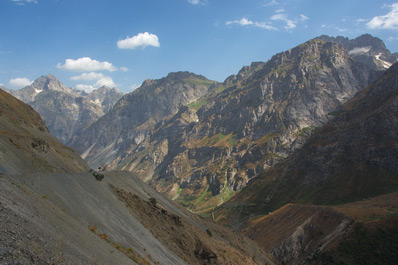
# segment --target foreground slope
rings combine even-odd
[[[63,145],[51,135],[41,118],[31,107],[16,99],[4,91],[0,91],[0,122],[2,130],[0,137],[0,258],[1,264],[180,264],[273,264],[250,239],[238,236],[225,228],[206,221],[177,206],[157,193],[129,172],[121,172],[91,173],[86,163],[72,150]]]
[[[77,172],[88,171],[88,166],[80,157],[76,152],[60,143],[56,138],[51,135],[45,124],[38,114],[29,106],[20,101],[1,89],[0,92],[0,123],[1,127],[0,136],[0,173],[7,174],[18,174],[26,172]]]

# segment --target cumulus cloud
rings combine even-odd
[[[94,85],[94,87],[98,88],[103,86],[107,86],[112,88],[115,87],[116,87],[116,85],[112,79],[111,77],[105,76],[105,77],[98,80]]]
[[[80,72],[95,71],[99,71],[103,70],[112,72],[118,70],[112,65],[113,64],[106,61],[102,62],[95,60],[92,59],[88,57],[83,57],[75,60],[71,59],[66,59],[64,64],[59,63],[57,64],[57,68],[71,71]]]
[[[276,21],[278,20],[282,21],[286,23],[285,28],[286,29],[292,29],[296,27],[296,23],[298,23],[294,21],[287,18],[286,14],[279,13],[274,15],[271,18],[271,20],[275,20]]]
[[[188,0],[188,2],[194,5],[198,5],[200,2],[200,0]]]
[[[76,89],[83,90],[89,93],[93,91],[95,89],[105,86],[112,87],[110,88],[116,87],[116,85],[111,77],[107,76],[103,76],[103,77],[97,80],[93,85],[85,84],[78,84],[76,85]]]
[[[34,82],[32,81],[31,81],[27,78],[17,78],[9,80],[9,85],[12,87],[17,88],[21,88],[32,84]]]
[[[15,4],[20,5],[25,5],[25,3],[32,3],[37,4],[38,2],[38,0],[12,0]]]
[[[130,70],[126,67],[120,67],[120,71],[125,72],[126,72]]]
[[[274,21],[281,21],[285,23],[285,24],[284,28],[288,30],[294,29],[297,25],[299,22],[303,22],[309,19],[308,17],[303,14],[300,14],[298,18],[293,19],[289,19],[288,16],[284,13],[284,10],[277,10],[276,12],[270,19]]]
[[[389,5],[386,7],[390,8],[390,12],[385,15],[378,16],[374,17],[366,24],[368,28],[373,29],[398,29],[398,3],[393,3],[395,4]]]
[[[276,30],[278,29],[274,27],[269,24],[270,23],[252,21],[246,18],[243,18],[239,20],[229,21],[228,21],[224,24],[228,25],[237,24],[241,26],[252,26],[269,30]]]
[[[78,76],[73,76],[69,79],[76,81],[89,81],[98,80],[104,77],[105,76],[101,73],[89,72],[91,73],[84,73]]]
[[[119,40],[117,43],[118,48],[121,49],[134,49],[138,47],[142,47],[144,48],[148,46],[160,47],[159,39],[158,38],[155,34],[151,34],[147,32],[143,33],[140,33],[135,36],[131,37],[132,38],[128,37],[127,38],[123,40]]]

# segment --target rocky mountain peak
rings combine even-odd
[[[72,89],[67,87],[57,79],[54,75],[50,74],[49,74],[45,76],[42,76],[34,81],[31,86],[36,89],[39,90],[52,90],[70,93],[73,93]]]
[[[323,35],[317,38],[329,42],[334,42],[342,44],[349,52],[349,55],[354,59],[370,67],[375,70],[384,70],[388,68],[398,60],[398,53],[391,54],[391,53],[386,47],[383,41],[378,38],[373,36],[369,34],[364,34],[354,39],[350,39],[345,37],[337,36],[339,37],[331,37]]]

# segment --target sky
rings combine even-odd
[[[0,84],[10,89],[18,89],[30,84],[42,75],[52,74],[69,87],[90,91],[103,85],[115,87],[124,92],[130,92],[140,86],[145,79],[157,79],[167,76],[168,72],[187,71],[202,75],[212,80],[223,81],[231,74],[235,74],[244,66],[256,61],[266,61],[277,53],[287,50],[315,37],[325,34],[331,36],[345,36],[351,39],[367,33],[382,39],[391,52],[398,52],[398,2],[385,0],[218,0],[33,0],[0,0]]]

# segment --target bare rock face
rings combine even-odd
[[[12,90],[10,91],[14,96],[33,107],[42,117],[48,126],[51,133],[65,144],[74,134],[95,121],[105,113],[119,100],[122,95],[118,90],[114,88],[102,87],[93,91],[92,93],[88,94],[82,91],[74,90],[63,85],[57,78],[52,75],[47,75],[39,78],[31,85],[18,90]]]
[[[326,41],[330,41],[342,44],[349,51],[349,55],[356,60],[365,64],[371,68],[375,70],[385,70],[389,68],[394,63],[398,62],[398,53],[391,54],[389,50],[386,47],[382,40],[379,39],[368,34],[365,34],[351,40],[347,38],[339,36],[335,38],[323,35],[318,38]]]
[[[139,152],[135,148],[140,144],[148,141],[148,135],[150,135],[156,124],[162,123],[164,119],[177,113],[180,108],[189,104],[197,100],[208,92],[210,87],[216,83],[205,78],[205,77],[186,72],[180,72],[176,73],[170,73],[167,77],[157,80],[146,80],[139,89],[122,97],[114,107],[104,116],[88,128],[77,135],[70,141],[70,145],[78,151],[92,167],[107,166],[118,168],[120,163],[124,163],[123,160],[127,158],[131,152]],[[157,161],[161,161],[167,152],[167,143],[163,140],[155,153],[148,150],[148,155],[154,156]]]
[[[152,183],[156,188],[195,210],[207,210],[229,199],[234,192],[244,187],[248,181],[304,144],[308,136],[317,128],[322,126],[332,117],[332,113],[376,77],[376,73],[364,65],[351,59],[346,49],[339,44],[314,39],[295,48],[276,55],[265,63],[260,62],[244,68],[236,75],[227,78],[225,82],[200,99],[179,111],[176,115],[157,124],[149,137],[144,141],[138,141],[132,151],[120,157],[115,166],[133,171]]]
[[[398,190],[398,148],[397,144],[398,118],[398,64],[395,64],[378,80],[361,91],[352,99],[344,104],[343,108],[335,114],[335,118],[314,134],[303,147],[283,161],[270,169],[254,180],[234,198],[229,202],[233,205],[235,203],[250,205],[241,210],[238,215],[242,216],[275,210],[287,203],[303,203],[325,205],[333,205],[362,200],[383,194],[394,192]],[[236,211],[230,211],[226,208],[218,210],[219,214],[229,216],[233,221],[238,219]]]

